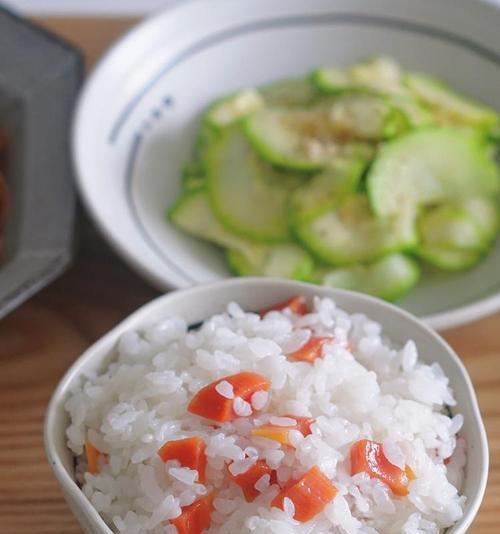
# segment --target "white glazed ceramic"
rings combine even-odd
[[[292,75],[303,75],[319,64],[346,64],[372,54],[386,54],[397,58],[406,68],[426,71],[449,81],[453,86],[500,110],[500,9],[482,0],[266,0],[183,0],[173,8],[139,25],[110,50],[89,80],[79,102],[73,130],[73,153],[80,191],[89,210],[109,242],[143,276],[160,288],[183,288],[228,277],[221,251],[175,230],[165,219],[165,213],[179,193],[179,176],[182,163],[189,159],[201,112],[213,99],[239,88],[261,84]],[[468,273],[426,276],[415,291],[399,304],[424,319],[434,328],[445,328],[471,321],[500,308],[500,243],[486,260]]]
[[[116,342],[121,334],[130,329],[136,329],[167,316],[176,314],[185,318],[189,324],[195,324],[225,309],[228,302],[237,301],[245,310],[257,310],[298,294],[304,295],[310,302],[315,295],[332,297],[339,306],[350,312],[362,312],[381,323],[384,331],[395,343],[402,344],[410,338],[416,342],[420,356],[426,362],[438,362],[450,380],[457,402],[454,412],[463,414],[465,422],[461,433],[467,441],[468,457],[463,494],[467,497],[464,518],[447,532],[451,534],[465,534],[476,514],[484,494],[488,472],[488,451],[486,434],[472,384],[462,363],[450,347],[430,328],[410,314],[392,305],[365,295],[347,291],[333,290],[302,283],[269,279],[242,278],[233,279],[167,294],[144,306],[89,348],[73,365],[61,381],[48,407],[45,425],[45,443],[47,455],[52,468],[75,515],[85,531],[91,534],[110,534],[111,530],[106,525],[77,486],[73,478],[73,458],[66,445],[65,430],[68,425],[68,418],[64,406],[71,386],[84,372],[104,369],[113,358]]]

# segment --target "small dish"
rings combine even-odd
[[[195,324],[224,309],[228,302],[236,301],[245,309],[260,309],[298,294],[304,295],[310,301],[315,295],[332,297],[340,307],[349,312],[360,312],[374,318],[382,324],[383,329],[394,342],[402,343],[411,338],[417,345],[424,361],[437,361],[449,378],[457,400],[456,410],[464,415],[465,424],[461,432],[467,443],[468,460],[466,466],[463,494],[467,497],[463,518],[446,532],[450,534],[465,534],[477,512],[484,494],[488,472],[488,451],[486,435],[472,384],[462,363],[450,347],[430,328],[408,313],[392,305],[371,297],[356,293],[329,289],[296,282],[271,279],[242,278],[229,280],[171,293],[161,297],[144,306],[107,334],[85,352],[73,365],[63,378],[55,392],[48,408],[45,425],[45,443],[48,459],[66,498],[83,529],[90,534],[112,534],[109,529],[74,481],[74,459],[66,444],[65,431],[68,425],[68,418],[64,406],[72,385],[85,372],[103,369],[112,360],[114,348],[120,335],[127,330],[137,328],[170,314],[183,316],[191,324]]]
[[[6,178],[10,198],[5,237],[5,254],[0,265],[0,318],[50,282],[66,268],[71,261],[75,199],[68,143],[68,133],[71,116],[83,73],[83,65],[80,53],[69,44],[43,29],[1,7],[0,9],[0,131],[8,140]]]
[[[344,0],[277,0],[270,5],[266,0],[215,0],[209,3],[195,0],[181,3],[138,26],[112,48],[89,79],[78,104],[73,131],[73,154],[79,188],[87,208],[109,242],[141,275],[161,289],[184,288],[230,276],[220,250],[181,233],[166,221],[165,212],[178,196],[181,165],[189,158],[201,113],[212,100],[240,88],[264,84],[274,80],[307,73],[316,65],[343,65],[374,54],[393,56],[406,69],[422,70],[448,81],[452,86],[500,110],[500,32],[500,7],[486,0],[471,3],[467,0],[439,0],[425,4],[408,0],[363,0],[355,3]],[[399,304],[439,330],[468,322],[500,309],[500,240],[486,260],[470,271],[456,274],[425,275],[418,287]]]

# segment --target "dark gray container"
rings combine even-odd
[[[0,7],[0,129],[5,132],[9,140],[7,178],[11,199],[10,209],[6,232],[6,254],[0,266],[0,318],[6,314],[59,275],[71,261],[75,203],[70,154],[70,126],[73,108],[83,74],[83,64],[81,54],[69,44],[30,22]]]

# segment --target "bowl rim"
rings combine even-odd
[[[184,288],[178,281],[175,276],[166,269],[164,275],[157,274],[134,253],[133,248],[129,247],[114,234],[107,219],[93,203],[92,195],[86,186],[85,172],[82,171],[84,164],[79,155],[80,147],[86,143],[81,131],[82,118],[93,99],[92,94],[95,83],[109,70],[109,66],[138,40],[153,27],[160,25],[165,18],[177,12],[189,9],[195,4],[203,5],[203,0],[185,0],[175,2],[160,12],[152,15],[135,25],[121,36],[107,51],[101,58],[86,81],[78,99],[74,112],[71,131],[71,150],[77,186],[86,209],[110,246],[142,277],[161,291]],[[500,291],[442,311],[421,316],[420,318],[433,328],[439,330],[457,327],[480,319],[500,310]],[[500,13],[500,5],[497,0],[476,0],[478,5],[483,5]]]
[[[50,400],[46,413],[44,425],[44,442],[47,459],[67,499],[93,522],[93,528],[97,528],[104,534],[112,534],[111,530],[66,470],[60,457],[57,453],[55,420],[57,413],[64,409],[64,402],[71,385],[80,374],[82,369],[89,362],[95,359],[104,359],[110,351],[102,352],[111,340],[115,342],[119,334],[132,326],[135,328],[149,319],[170,300],[181,299],[202,293],[209,294],[223,288],[246,289],[250,291],[257,286],[284,288],[291,296],[305,289],[317,292],[318,286],[306,283],[280,279],[247,277],[248,278],[231,278],[167,293],[156,298],[145,304],[133,312],[84,351],[72,364],[61,379]],[[476,445],[480,448],[481,472],[480,479],[471,503],[463,516],[455,525],[456,533],[464,534],[476,516],[485,494],[489,467],[489,452],[486,432],[475,391],[468,373],[463,363],[450,345],[423,321],[412,314],[392,304],[368,295],[350,291],[327,288],[322,288],[321,293],[329,296],[335,300],[339,297],[351,299],[353,304],[366,302],[371,303],[388,312],[410,323],[413,328],[422,332],[445,351],[457,369],[466,386],[466,395],[470,403],[478,432]]]

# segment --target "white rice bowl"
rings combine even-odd
[[[446,376],[437,364],[421,364],[415,344],[410,340],[402,347],[395,347],[384,337],[379,324],[361,314],[346,314],[329,298],[315,299],[313,312],[300,317],[288,311],[268,313],[262,318],[255,313],[245,313],[235,302],[228,305],[227,312],[209,318],[199,329],[191,331],[181,317],[169,317],[142,330],[123,334],[116,348],[116,358],[104,374],[87,374],[73,389],[66,406],[72,422],[67,430],[68,445],[75,455],[77,477],[86,496],[114,531],[124,534],[173,534],[177,531],[168,521],[180,515],[182,509],[213,489],[217,490],[209,533],[302,534],[316,533],[409,534],[438,534],[462,517],[465,498],[459,494],[466,460],[464,440],[457,436],[464,420],[460,414],[450,417],[448,407],[456,404]],[[312,519],[302,524],[293,519],[293,503],[285,502],[284,511],[269,505],[280,488],[264,479],[258,481],[259,498],[247,504],[239,487],[228,478],[225,465],[233,463],[242,472],[260,457],[276,470],[279,484],[299,477],[315,464],[338,489],[337,497]],[[252,415],[219,425],[187,412],[187,404],[198,391],[210,382],[243,371],[255,371],[272,381],[269,398],[256,399]],[[363,437],[383,443],[385,456],[396,466],[410,465],[416,476],[406,497],[396,497],[384,483],[361,472],[351,477],[349,454],[351,446]],[[206,486],[197,482],[197,472],[161,460],[157,452],[165,442],[191,436],[201,436],[207,444]],[[252,428],[284,414],[314,417],[311,436],[296,435],[295,449],[249,435]],[[323,356],[312,364],[294,361],[285,356],[304,345],[311,335],[334,335],[334,340],[323,347]],[[107,456],[97,475],[88,474],[84,451],[86,439]],[[231,395],[223,386],[220,393]]]

